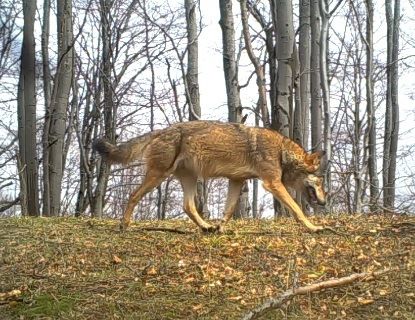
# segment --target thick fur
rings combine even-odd
[[[224,224],[232,217],[244,180],[257,177],[263,181],[264,188],[269,191],[294,213],[294,217],[312,231],[321,231],[322,227],[313,225],[304,215],[299,207],[288,193],[285,187],[290,187],[304,194],[311,203],[325,204],[325,195],[321,178],[315,173],[319,170],[322,153],[309,154],[296,143],[273,130],[256,127],[250,127],[240,124],[209,121],[193,121],[173,125],[167,128],[146,134],[116,146],[102,139],[95,142],[94,149],[110,162],[128,163],[137,160],[143,159],[146,165],[146,176],[142,184],[130,197],[123,219],[122,226],[128,227],[134,207],[143,196],[157,186],[172,173],[181,182],[184,193],[184,210],[195,223],[204,230],[212,231],[222,227],[214,227],[203,220],[197,212],[194,202],[198,177],[206,178],[225,177],[231,181],[223,221]]]

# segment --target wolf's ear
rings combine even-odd
[[[325,151],[318,151],[308,155],[306,159],[307,169],[307,171],[311,173],[318,171],[322,162],[322,159],[325,155]]]

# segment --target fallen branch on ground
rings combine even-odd
[[[183,230],[172,228],[154,227],[141,227],[136,230],[141,231],[152,231],[169,232],[183,234],[190,234],[194,232],[192,232]]]
[[[298,295],[303,295],[319,291],[330,288],[344,286],[352,283],[356,281],[368,281],[380,276],[391,271],[393,271],[390,269],[374,272],[367,272],[352,274],[352,275],[340,278],[327,280],[322,282],[315,283],[301,287],[287,290],[277,297],[271,298],[261,305],[257,307],[253,310],[247,313],[242,319],[245,320],[257,319],[261,315],[270,310],[279,308],[285,303],[293,298]]]

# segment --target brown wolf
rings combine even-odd
[[[325,205],[325,194],[323,186],[323,178],[316,174],[319,170],[322,152],[309,154],[293,141],[272,130],[258,127],[250,127],[240,124],[209,121],[191,121],[193,122],[178,123],[166,128],[148,133],[116,146],[104,140],[99,140],[94,143],[94,149],[110,162],[125,164],[142,158],[146,166],[145,178],[141,185],[131,194],[122,219],[121,228],[124,229],[129,225],[134,208],[143,196],[157,186],[170,175],[174,175],[181,183],[184,194],[184,210],[193,221],[204,231],[223,231],[223,226],[232,216],[245,179],[256,178],[262,179],[264,188],[270,192],[294,214],[295,218],[311,231],[319,231],[324,227],[314,225],[307,219],[300,208],[287,191],[286,187],[290,187],[302,193],[311,205]],[[213,226],[202,219],[197,211],[194,200],[196,191],[197,177],[225,177],[229,179],[229,190],[223,219],[218,226]]]

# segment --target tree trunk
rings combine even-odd
[[[50,205],[49,216],[58,216],[60,212],[61,193],[63,172],[63,150],[66,125],[66,115],[70,89],[72,79],[73,55],[72,5],[70,0],[57,0],[57,19],[58,41],[58,65],[52,94],[51,103],[50,125],[48,138],[49,152],[49,161],[48,165],[49,171],[49,189]]]
[[[42,35],[41,39],[42,53],[43,88],[44,94],[45,116],[42,139],[42,154],[43,162],[42,160],[43,178],[43,193],[42,200],[43,204],[42,211],[43,216],[50,216],[50,196],[49,173],[49,146],[48,137],[50,124],[51,104],[51,77],[49,56],[50,14],[50,0],[44,0],[43,5],[43,14]]]
[[[328,64],[327,60],[328,50],[328,36],[330,15],[328,9],[328,4],[327,0],[320,0],[319,5],[321,20],[320,47],[320,77],[323,96],[324,114],[324,133],[323,140],[325,155],[325,165],[324,169],[325,187],[327,194],[327,208],[330,213],[331,210],[331,196],[330,198],[331,190],[331,121],[330,98],[330,91],[328,75]]]
[[[370,183],[370,206],[372,213],[378,210],[377,202],[379,195],[379,182],[377,174],[377,163],[376,140],[376,117],[374,103],[374,94],[373,71],[373,13],[374,9],[372,0],[366,0],[365,2],[367,11],[366,26],[366,101],[366,110],[368,119],[367,138],[366,144],[368,157],[369,185]]]
[[[300,7],[300,22],[299,41],[300,87],[300,102],[301,100],[300,112],[301,116],[300,127],[301,145],[307,149],[308,145],[310,113],[309,109],[310,101],[310,0],[301,0]]]
[[[385,122],[384,150],[383,167],[383,205],[386,213],[394,210],[395,194],[396,162],[399,126],[398,84],[398,69],[399,47],[399,33],[400,11],[400,0],[395,0],[393,11],[392,8],[392,0],[386,0],[385,4],[387,28],[387,94],[386,99]]]
[[[23,12],[24,18],[23,35],[23,39],[21,55],[21,64],[18,94],[18,127],[20,171],[21,196],[22,202],[22,215],[39,216],[38,186],[38,173],[37,168],[38,162],[36,150],[36,101],[35,78],[35,48],[34,27],[36,7],[36,2],[32,1],[23,1]]]
[[[318,2],[319,0],[310,0],[311,40],[311,53],[310,62],[311,72],[310,79],[311,101],[310,109],[311,115],[311,147],[313,152],[315,151],[322,150],[323,145],[322,132],[322,111],[321,92],[320,69],[320,21],[321,21]]]
[[[219,0],[220,12],[221,17],[219,23],[221,27],[222,31],[223,55],[223,61],[228,108],[228,122],[240,122],[242,117],[242,110],[240,101],[238,77],[235,56],[235,36],[232,6],[232,0]],[[248,204],[249,197],[246,182],[239,197],[239,203],[235,212],[235,218],[242,218],[247,217],[249,205]]]
[[[104,135],[106,139],[112,143],[115,143],[115,116],[116,112],[113,99],[112,74],[111,47],[111,10],[112,2],[107,0],[100,0],[101,27],[102,47],[102,70],[100,76],[104,98],[103,101],[104,129]],[[101,161],[100,163],[96,189],[95,190],[93,209],[92,212],[94,217],[102,217],[103,213],[105,194],[107,187],[110,170],[110,165],[105,161]]]
[[[187,86],[189,93],[185,96],[191,99],[187,102],[189,106],[189,121],[201,119],[201,112],[198,75],[199,71],[198,66],[198,41],[197,18],[196,14],[197,4],[196,0],[185,0],[186,19],[188,44],[187,46],[188,52],[187,75],[186,73]],[[204,195],[205,184],[203,179],[199,178],[197,184],[197,193],[195,199],[198,211],[201,215],[205,216],[209,215],[207,204],[207,200]]]
[[[256,83],[258,88],[258,108],[261,114],[264,127],[270,127],[269,118],[269,114],[267,105],[266,94],[266,89],[265,85],[266,83],[264,71],[259,59],[255,56],[251,41],[251,36],[249,30],[247,2],[247,0],[241,0],[240,3],[241,16],[243,32],[245,47],[249,58],[254,67],[257,79]]]
[[[276,102],[275,109],[272,110],[271,122],[271,126],[276,130],[285,136],[289,137],[290,131],[290,121],[289,117],[290,111],[290,101],[293,97],[292,82],[293,84],[292,69],[293,59],[294,37],[292,6],[292,1],[276,0],[271,0],[271,8],[273,15],[274,30],[276,31],[276,58],[278,62],[278,66],[276,78]],[[278,201],[274,199],[274,204],[275,216],[287,214],[286,210]]]
[[[354,107],[354,122],[353,126],[354,128],[352,141],[352,158],[351,162],[353,170],[354,186],[353,209],[353,213],[361,213],[362,205],[361,199],[361,195],[363,191],[363,187],[361,158],[362,156],[360,144],[361,136],[362,133],[361,128],[362,125],[360,112],[361,106],[361,79],[360,75],[361,61],[358,48],[355,48],[355,59],[353,71],[353,77],[354,99],[355,100]]]

